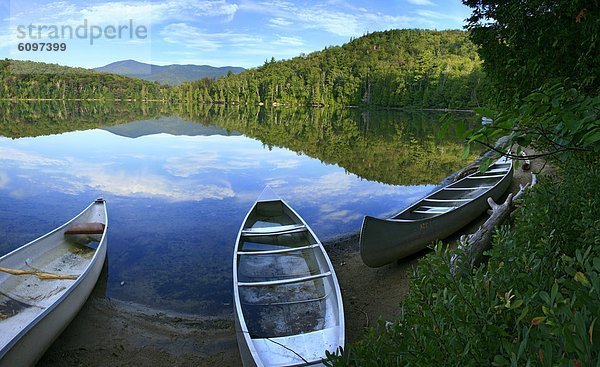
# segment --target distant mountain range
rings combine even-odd
[[[169,85],[177,85],[187,81],[192,81],[204,78],[217,78],[226,75],[230,72],[236,74],[245,70],[245,68],[228,66],[222,67],[216,67],[205,65],[179,65],[177,64],[162,66],[144,63],[133,60],[125,60],[116,62],[100,67],[93,69],[102,72],[127,76]]]

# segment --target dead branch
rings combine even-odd
[[[12,269],[8,268],[0,267],[0,272],[4,272],[13,275],[32,275],[36,276],[41,280],[73,280],[77,279],[77,276],[71,275],[63,275],[31,270]]]
[[[513,215],[518,208],[515,208],[515,202],[525,193],[527,189],[536,182],[532,182],[525,185],[520,185],[519,191],[515,194],[509,194],[503,204],[496,204],[492,198],[488,198],[487,201],[491,209],[487,212],[491,215],[475,233],[461,236],[459,246],[464,249],[468,264],[474,266],[480,263],[483,257],[483,253],[491,248],[492,240],[492,236],[495,228]]]

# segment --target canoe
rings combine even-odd
[[[253,206],[244,220],[237,237],[233,259],[233,275],[236,333],[243,366],[297,366],[320,365],[326,350],[332,353],[344,345],[345,331],[342,299],[339,285],[332,265],[321,243],[312,230],[296,212],[267,187]]]
[[[0,258],[0,366],[33,366],[74,317],[83,305],[94,287],[102,270],[106,255],[106,244],[107,216],[105,200],[98,199],[70,221],[47,234],[5,255]]]
[[[512,160],[502,157],[488,167],[485,172],[475,172],[447,186],[435,191],[399,213],[388,219],[382,219],[366,216],[363,221],[360,237],[360,252],[363,262],[370,267],[379,267],[418,252],[434,241],[443,239],[454,233],[475,219],[488,209],[487,198],[498,200],[509,187],[513,174],[513,167]]]

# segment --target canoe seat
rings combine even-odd
[[[510,169],[510,167],[501,167],[499,168],[488,169],[487,171],[484,172],[487,174],[504,173],[507,173]]]
[[[475,187],[447,187],[442,190],[451,191],[473,191],[483,189],[490,189],[494,186],[479,186]]]
[[[83,223],[75,224],[67,228],[67,230],[63,233],[66,235],[72,235],[95,234],[104,234],[105,225],[103,223],[95,222],[91,222],[89,223]]]
[[[496,178],[500,178],[504,177],[504,174],[493,174],[489,175],[485,174],[486,175],[477,176],[477,175],[465,177],[468,179],[481,179]]]
[[[449,207],[444,207],[420,206],[418,209],[413,211],[413,213],[424,214],[442,214],[457,208],[453,206]]]
[[[301,232],[306,231],[306,226],[302,224],[293,224],[291,225],[278,226],[270,227],[248,228],[242,230],[242,236],[268,236],[286,234]]]
[[[471,199],[435,199],[425,198],[427,199],[423,199],[423,201],[432,202],[437,202],[441,203],[450,202],[468,202],[473,200]]]
[[[298,247],[291,247],[280,249],[273,250],[253,251],[239,251],[238,250],[237,255],[262,255],[277,254],[281,254],[289,252],[293,252],[300,251],[308,249],[312,249],[320,246],[318,245],[320,244],[313,244],[311,245],[304,246]]]

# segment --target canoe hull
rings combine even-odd
[[[238,234],[233,259],[234,310],[236,334],[243,366],[309,366],[321,365],[327,349],[333,353],[344,344],[344,320],[341,293],[333,267],[320,241],[300,216],[288,204],[266,189],[246,216]],[[281,208],[285,218],[280,222],[271,219],[266,232],[256,223],[263,222],[261,215],[282,218],[277,208]],[[310,292],[314,290],[324,294],[323,298]],[[292,239],[310,238],[310,242]],[[311,268],[310,274],[302,273]],[[310,324],[315,320],[321,320],[316,324]],[[308,297],[304,301],[302,294]]]
[[[493,187],[484,194],[461,206],[447,213],[423,220],[406,221],[390,219],[382,219],[366,216],[363,221],[360,239],[360,252],[363,262],[370,267],[379,267],[421,251],[434,241],[443,239],[453,234],[474,220],[488,209],[487,199],[491,197],[496,201],[503,195],[510,185],[513,171],[511,166],[509,173]]]
[[[0,366],[27,366],[34,365],[77,314],[91,293],[100,275],[106,258],[107,246],[106,236],[102,235],[95,252],[90,263],[84,271],[64,293],[61,297],[43,311],[8,344],[1,351]],[[18,251],[28,247],[34,249],[36,241],[51,241],[55,237],[62,236],[67,225],[75,221],[87,211],[83,211],[80,215],[61,227],[46,235],[14,251],[6,256],[18,257]],[[104,217],[104,223],[107,228],[106,208],[103,201],[97,201],[85,210],[89,209],[94,205],[99,206],[100,215]]]

